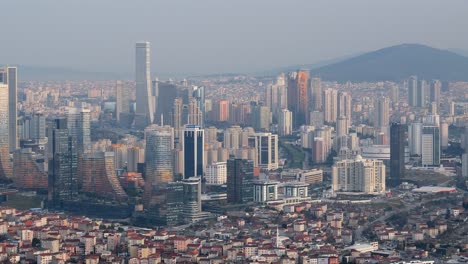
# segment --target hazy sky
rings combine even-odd
[[[0,63],[49,66],[55,66],[105,72],[133,72],[135,41],[146,40],[151,42],[152,71],[164,74],[188,74],[260,71],[290,65],[311,63],[402,43],[419,43],[441,48],[451,48],[468,49],[468,0],[330,0],[185,0],[69,0],[10,0],[1,2],[2,25],[0,43]]]

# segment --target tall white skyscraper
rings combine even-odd
[[[7,67],[0,68],[0,83],[5,83],[8,87],[8,108],[9,138],[9,151],[11,152],[18,148],[18,143],[17,120],[17,67],[5,66]]]
[[[410,152],[411,155],[421,155],[421,143],[422,127],[422,123],[411,123],[409,127],[408,133],[408,137]]]
[[[364,159],[358,154],[354,160],[344,160],[336,162],[332,169],[332,187],[334,191],[354,192],[375,193],[382,193],[386,191],[385,179],[386,177],[385,166],[381,160]]]
[[[91,146],[90,127],[90,110],[82,107],[80,108],[69,108],[67,111],[67,126],[69,131],[69,135],[76,138],[76,145],[78,153],[85,151],[89,147]]]
[[[4,84],[5,83],[0,82],[0,178],[12,178],[12,168],[10,163],[9,150],[9,129],[8,106],[8,85]]]
[[[438,126],[434,126],[423,126],[421,138],[421,158],[422,166],[440,166],[440,131]]]
[[[138,128],[143,128],[152,123],[154,119],[155,100],[152,91],[152,86],[150,72],[150,42],[140,42],[136,44],[135,70],[136,86],[136,108],[135,123]]]
[[[336,123],[336,135],[337,137],[341,137],[346,135],[348,134],[348,130],[347,121],[346,117],[342,116],[339,116]]]
[[[323,91],[323,105],[324,121],[329,123],[333,123],[336,122],[338,115],[338,95],[337,90],[331,89],[327,89]]]
[[[337,118],[343,117],[346,121],[346,126],[349,127],[351,126],[352,116],[352,111],[351,113],[352,105],[352,99],[351,94],[350,94],[346,92],[341,92],[339,93],[338,94],[338,114]]]
[[[266,105],[269,107],[274,119],[276,119],[278,115],[282,108],[287,108],[287,95],[286,78],[284,73],[280,73],[277,77],[276,83],[267,86],[266,91]]]
[[[279,114],[278,119],[278,128],[279,134],[280,136],[289,135],[292,133],[292,123],[293,125],[292,118],[292,112],[286,109],[282,109]]]

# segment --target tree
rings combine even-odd
[[[0,236],[0,242],[4,242],[9,239],[9,236],[7,234],[3,234],[1,235]]]
[[[36,248],[40,248],[41,246],[41,241],[37,238],[33,238],[32,243],[31,242],[32,247]]]

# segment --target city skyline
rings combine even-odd
[[[17,20],[9,19],[13,8],[31,0],[17,0],[16,4],[5,4],[8,22],[15,22],[19,32],[35,18],[30,9],[42,15],[31,27],[34,33],[20,32],[35,40],[10,47],[19,40],[8,25],[2,33],[7,36],[0,54],[0,86],[0,263],[85,264],[229,263],[336,263],[430,264],[467,262],[468,252],[468,57],[422,45],[404,44],[381,49],[318,68],[311,64],[280,68],[267,74],[213,74],[193,76],[186,72],[237,69],[249,71],[290,61],[306,61],[337,52],[344,45],[349,52],[387,43],[389,39],[432,40],[463,45],[468,39],[458,27],[467,24],[460,9],[468,3],[428,1],[348,1],[332,7],[333,0],[293,0],[281,3],[270,0],[223,2],[213,0],[162,3],[136,0],[128,4],[119,0],[83,1],[66,5],[56,0],[28,4]],[[28,67],[12,66],[2,54],[5,49],[18,64],[24,57],[33,61],[48,54],[51,42],[55,53],[41,60],[50,65],[62,61],[77,67],[95,61],[87,70],[102,79],[75,79],[63,71],[54,71],[56,78],[43,71],[38,78],[31,77]],[[96,70],[104,65],[110,71],[132,65],[132,78],[110,76]],[[169,69],[177,71],[170,79],[160,74]],[[52,16],[43,10],[55,6]],[[39,37],[33,29],[42,25]],[[127,39],[139,38],[127,46]],[[123,58],[132,52],[131,61]],[[35,54],[36,47],[45,47]]]

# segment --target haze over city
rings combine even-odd
[[[244,0],[227,2],[213,0],[191,1],[132,1],[110,0],[96,1],[88,0],[67,2],[54,0],[33,1],[21,0],[2,2],[2,10],[9,10],[1,16],[9,24],[14,22],[14,26],[3,27],[3,35],[8,36],[9,42],[1,42],[0,60],[6,63],[33,66],[43,66],[67,68],[88,71],[121,73],[132,77],[133,61],[131,47],[135,41],[151,41],[153,49],[151,55],[153,66],[152,71],[164,76],[222,73],[242,73],[263,72],[286,66],[316,63],[321,61],[353,55],[403,43],[419,43],[443,49],[465,49],[468,44],[468,21],[465,17],[468,3],[462,0],[447,1],[427,0],[406,1],[402,0],[388,1],[359,0],[355,1],[296,1],[248,1]]]
[[[468,27],[467,1],[401,0],[296,1],[252,0],[133,1],[101,0],[62,1],[54,0],[32,1],[20,0],[1,3],[2,19],[0,50],[0,263],[63,264],[160,264],[165,263],[248,264],[435,264],[468,262]]]

